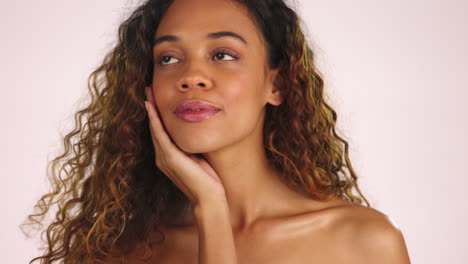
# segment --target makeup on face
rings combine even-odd
[[[189,122],[198,122],[202,121],[211,117],[221,110],[217,107],[204,101],[196,100],[185,100],[178,104],[174,112],[178,118],[184,121]]]

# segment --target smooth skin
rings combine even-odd
[[[198,259],[198,263],[211,264],[220,263],[233,264],[238,263],[229,218],[228,206],[224,192],[224,188],[219,177],[213,169],[204,159],[195,157],[194,155],[186,154],[173,144],[165,131],[155,108],[152,94],[150,89],[145,90],[151,103],[145,102],[150,120],[150,126],[152,137],[152,141],[155,148],[156,165],[184,192],[194,205],[194,211],[197,217],[197,225],[204,231],[200,235],[200,253]],[[217,248],[221,248],[224,250],[212,250]],[[222,234],[224,239],[217,237]]]
[[[194,211],[188,225],[172,227],[168,226],[161,228],[167,236],[165,242],[156,246],[150,259],[143,260],[143,256],[148,255],[139,248],[130,254],[130,263],[159,263],[163,264],[176,263],[289,263],[380,263],[384,264],[397,263],[405,264],[410,262],[404,239],[401,232],[387,216],[376,210],[357,205],[338,199],[318,205],[315,201],[304,201],[297,203],[292,199],[294,213],[262,219],[241,231],[233,229],[229,220],[229,207],[219,177],[210,165],[202,159],[183,152],[174,145],[162,126],[153,102],[151,89],[146,88],[149,102],[145,102],[148,111],[153,142],[161,158],[156,158],[156,163],[188,197],[193,197]],[[193,186],[201,186],[202,191],[198,194]],[[189,188],[188,182],[195,182]],[[213,195],[203,195],[209,192]]]
[[[165,41],[155,46],[153,52],[155,63],[152,87],[146,88],[147,108],[157,165],[187,196],[195,207],[182,224],[161,227],[167,239],[153,248],[151,259],[142,260],[143,256],[149,256],[141,246],[129,255],[130,263],[141,263],[256,264],[353,263],[406,264],[410,262],[403,235],[390,218],[377,210],[358,205],[339,199],[323,202],[315,201],[305,194],[294,192],[280,181],[281,172],[272,167],[266,158],[262,136],[266,103],[278,107],[282,102],[281,94],[273,84],[278,71],[267,68],[265,42],[244,6],[229,0],[175,0],[162,19],[155,36],[174,35],[179,37],[179,41]],[[175,105],[186,99],[204,100],[218,107],[222,110],[209,119],[196,123],[188,123],[177,118],[174,113]],[[207,33],[230,31],[242,36],[245,42],[233,37],[208,38]]]

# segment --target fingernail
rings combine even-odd
[[[148,103],[145,99],[145,107],[147,111],[149,111],[148,108]]]

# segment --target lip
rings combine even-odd
[[[220,111],[220,108],[213,105],[204,101],[198,100],[184,100],[176,106],[175,115],[180,119],[189,122],[199,122],[203,120],[207,119],[211,117]]]

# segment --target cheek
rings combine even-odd
[[[245,136],[251,133],[253,129],[257,126],[260,119],[260,115],[262,110],[261,96],[259,94],[258,84],[252,75],[245,78],[239,78],[227,89],[223,89],[223,93],[222,95],[225,105],[225,119],[226,117],[224,128],[222,129],[224,134],[228,135],[230,134],[235,137],[241,136]]]
[[[165,109],[168,101],[168,97],[170,97],[170,94],[168,93],[170,90],[166,88],[168,84],[157,80],[155,80],[152,85],[154,98],[156,103],[159,108],[160,106],[160,110]]]
[[[236,109],[239,113],[252,115],[256,110],[257,112],[260,105],[261,95],[258,87],[258,83],[254,76],[249,75],[241,78],[238,78],[235,83],[229,86],[231,88],[224,90],[223,96],[226,101],[227,109]]]
[[[162,89],[161,90],[162,86],[154,86],[153,84],[153,93],[154,97],[155,105],[159,114],[160,121],[162,121],[164,127],[166,127],[168,121],[172,116],[172,106],[168,103],[172,102],[170,100],[170,94],[168,94],[167,89]]]
[[[164,99],[164,95],[162,94],[161,93],[161,89],[153,85],[152,88],[154,99],[156,105],[160,110],[161,104],[161,103],[165,101]]]
[[[161,73],[158,73],[158,75],[155,71],[153,74],[153,78],[152,83],[153,93],[155,98],[167,96],[167,95],[163,94],[169,90],[164,88],[164,87],[168,87],[169,83],[169,78],[163,78]]]

